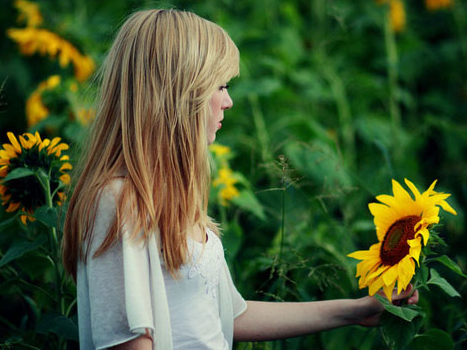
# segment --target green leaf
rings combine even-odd
[[[423,263],[420,268],[417,272],[415,278],[420,282],[420,286],[426,288],[428,291],[429,289],[427,283],[429,275],[429,270]]]
[[[385,313],[381,316],[380,327],[381,333],[384,341],[389,349],[404,350],[407,346],[413,339],[422,325],[423,317],[419,316],[414,319],[410,322],[405,321],[402,319],[390,313]]]
[[[454,347],[454,342],[448,333],[440,329],[429,329],[426,333],[419,335],[415,336],[413,340],[410,345],[411,349],[416,350],[452,350]]]
[[[66,339],[78,341],[78,328],[76,324],[69,318],[61,314],[57,313],[49,313],[44,315],[42,319],[38,322],[36,327],[36,331],[40,333],[53,333]]]
[[[232,202],[241,208],[247,211],[252,213],[260,219],[265,220],[266,218],[264,212],[263,207],[251,191],[247,190],[242,190],[239,196],[232,199]]]
[[[460,295],[449,282],[440,276],[438,272],[434,269],[430,269],[430,273],[431,277],[429,281],[426,283],[431,284],[438,285],[441,289],[450,296],[453,297],[460,297]]]
[[[2,231],[11,225],[12,227],[16,222],[16,216],[14,216],[0,223],[0,232],[4,232]]]
[[[234,220],[228,223],[225,231],[222,237],[222,242],[226,250],[226,253],[230,259],[233,259],[236,255],[240,247],[243,240],[243,232],[241,227],[236,220]]]
[[[36,249],[40,246],[45,243],[47,237],[43,236],[39,236],[35,241],[31,242],[32,241],[23,240],[17,241],[13,244],[9,248],[0,261],[0,267],[20,257],[24,254],[28,252],[32,251]]]
[[[30,176],[36,174],[31,169],[25,168],[17,168],[8,173],[8,175],[1,181],[4,183],[8,181],[25,177]]]
[[[415,317],[420,315],[420,313],[416,308],[415,306],[396,306],[391,303],[385,298],[383,296],[379,295],[376,294],[375,296],[383,305],[388,312],[403,319],[404,320],[409,322],[412,321]]]
[[[39,221],[49,227],[57,227],[58,221],[58,216],[55,208],[52,208],[47,206],[44,206],[37,208],[34,213],[34,217]]]
[[[465,275],[457,264],[446,255],[443,255],[443,256],[435,258],[435,260],[436,260],[444,265],[459,275],[465,278],[467,278],[467,275]]]
[[[53,270],[54,262],[50,256],[41,251],[36,250],[27,253],[21,257],[17,259],[18,264],[23,272],[28,275],[31,281],[35,281],[39,279],[43,282],[49,282],[50,278],[54,274],[50,274]]]

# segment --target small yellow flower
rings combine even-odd
[[[397,281],[398,293],[407,287],[415,272],[415,261],[418,265],[422,246],[427,244],[430,235],[429,231],[430,225],[439,223],[439,207],[455,215],[456,211],[445,201],[450,195],[443,193],[434,192],[435,180],[426,191],[421,194],[412,182],[405,178],[405,183],[413,193],[414,198],[396,181],[392,179],[393,195],[382,195],[375,197],[380,203],[369,203],[369,208],[374,217],[377,237],[379,242],[371,246],[369,250],[357,251],[347,255],[362,261],[358,264],[356,277],[360,276],[359,283],[359,289],[369,287],[369,294],[373,295],[382,287],[389,301]]]
[[[43,23],[43,18],[40,12],[38,4],[23,0],[15,0],[13,4],[18,9],[20,13],[18,17],[18,22],[26,22],[27,27],[36,27]]]
[[[395,32],[400,32],[405,29],[406,21],[406,15],[405,8],[404,4],[402,0],[376,0],[377,3],[381,5],[389,4],[389,9],[388,18],[390,22],[391,29]]]
[[[64,143],[60,143],[61,139],[57,137],[52,140],[46,139],[42,140],[38,132],[34,134],[26,133],[17,137],[12,133],[8,131],[7,135],[10,143],[3,144],[3,149],[0,149],[0,199],[7,212],[14,212],[20,209],[24,214],[19,215],[21,220],[25,225],[27,220],[34,221],[32,214],[36,208],[45,204],[45,194],[43,185],[35,175],[13,179],[5,180],[8,175],[16,169],[21,168],[31,170],[36,173],[40,171],[48,175],[48,179],[52,193],[55,193],[53,200],[57,204],[61,205],[65,197],[63,192],[59,189],[70,182],[70,177],[68,173],[73,167],[68,163],[69,157],[65,155],[61,155],[61,152],[68,149],[68,145]]]
[[[221,157],[231,152],[230,147],[215,143],[209,146],[209,148],[217,157]]]
[[[425,0],[425,5],[428,10],[433,11],[440,10],[438,9],[448,8],[452,6],[452,0]]]
[[[226,185],[225,187],[220,190],[219,194],[220,200],[220,204],[224,206],[227,206],[229,201],[239,196],[239,192],[237,188],[232,185]]]
[[[220,204],[224,206],[228,206],[228,202],[234,198],[239,196],[239,191],[234,185],[238,182],[233,176],[232,170],[225,166],[219,170],[218,176],[213,182],[213,187],[221,187],[218,195]]]
[[[406,16],[404,4],[401,0],[391,0],[390,3],[390,16],[391,28],[396,32],[400,32],[404,30],[405,29],[406,21]]]
[[[79,109],[76,114],[76,118],[81,124],[85,126],[90,124],[89,123],[95,118],[95,114],[96,114],[94,109]]]

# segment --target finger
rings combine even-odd
[[[409,299],[408,302],[408,304],[417,304],[419,300],[419,294],[418,290],[415,290],[415,291]]]

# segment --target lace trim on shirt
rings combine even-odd
[[[217,236],[208,230],[207,234],[209,238],[205,244],[203,250],[203,245],[200,243],[192,240],[193,246],[193,255],[192,257],[193,263],[186,266],[189,270],[187,275],[190,279],[199,276],[203,277],[205,279],[206,293],[207,295],[210,291],[213,298],[217,298],[217,292],[222,262],[224,257],[222,244]]]

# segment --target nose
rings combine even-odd
[[[229,109],[233,106],[233,102],[227,90],[226,89],[224,100],[223,98],[222,109],[225,110]]]

